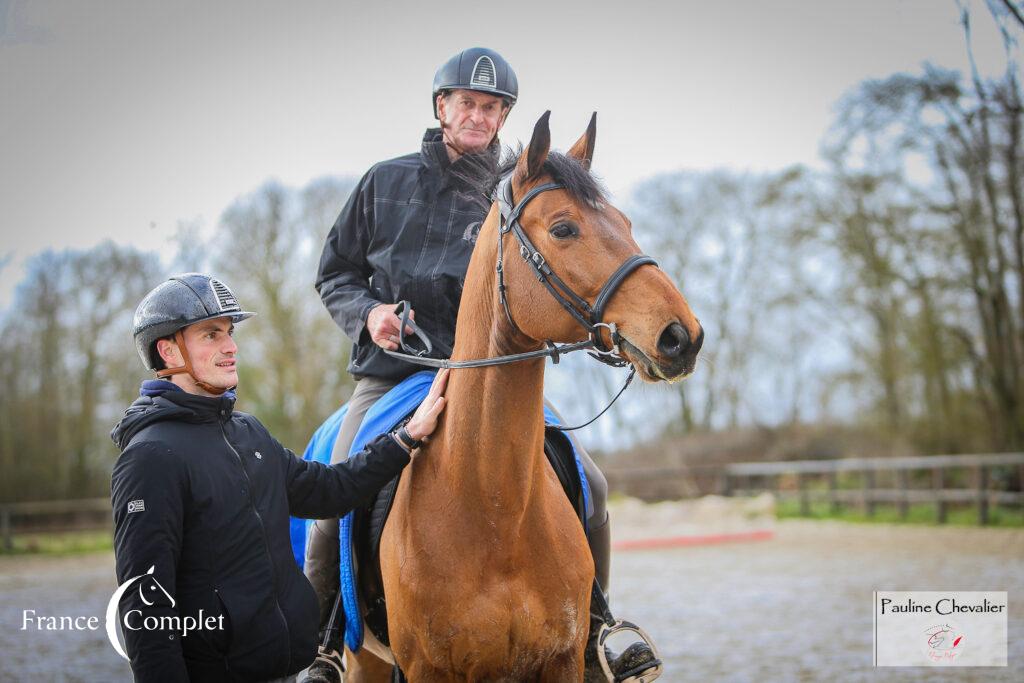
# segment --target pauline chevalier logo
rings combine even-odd
[[[934,661],[953,661],[965,651],[966,644],[963,631],[953,624],[946,622],[926,629],[923,635],[926,655]]]
[[[885,666],[1007,666],[1008,624],[1008,599],[1006,591],[879,591],[874,594],[874,665]]]

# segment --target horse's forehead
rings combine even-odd
[[[555,192],[544,192],[537,197],[538,209],[544,213],[552,213],[562,210],[567,210],[581,219],[590,222],[595,222],[611,230],[626,226],[625,214],[603,199],[588,200],[575,196],[565,189]]]

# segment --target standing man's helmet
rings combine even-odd
[[[515,72],[502,56],[491,49],[475,47],[464,50],[451,58],[437,70],[433,81],[432,104],[435,118],[438,118],[437,105],[437,95],[455,89],[471,90],[495,95],[504,98],[510,108],[515,105],[518,95],[518,84]]]
[[[156,349],[156,342],[160,339],[173,335],[188,326],[201,321],[229,316],[234,324],[251,317],[256,313],[243,311],[229,288],[218,280],[208,275],[197,273],[188,273],[172,277],[152,290],[140,303],[135,313],[133,323],[133,335],[138,353],[144,365],[149,369],[160,372],[165,366]]]

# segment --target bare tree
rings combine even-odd
[[[6,388],[0,401],[0,422],[4,436],[0,440],[0,460],[5,475],[0,486],[0,499],[14,500],[101,495],[109,488],[109,468],[115,454],[107,436],[113,422],[133,396],[140,371],[131,340],[131,317],[136,304],[150,287],[153,273],[159,270],[155,256],[107,243],[85,252],[44,252],[30,261],[26,278],[18,287],[13,304],[0,325],[0,376]]]
[[[239,199],[223,213],[214,241],[214,270],[228,281],[245,304],[260,314],[239,329],[241,343],[240,402],[259,416],[280,439],[292,448],[301,449],[319,423],[338,407],[352,390],[352,381],[345,371],[351,346],[322,305],[313,286],[321,248],[332,222],[354,184],[349,181],[324,177],[299,191],[270,182],[251,194]]]

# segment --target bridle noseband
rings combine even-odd
[[[629,363],[621,356],[619,344],[622,339],[614,323],[604,323],[603,316],[608,302],[622,283],[634,271],[645,264],[658,265],[652,257],[640,254],[632,255],[623,262],[603,285],[592,306],[554,273],[544,257],[528,238],[520,223],[520,217],[530,201],[543,192],[565,188],[563,184],[552,182],[541,184],[529,190],[518,203],[513,204],[511,173],[498,184],[497,193],[500,215],[496,271],[498,280],[498,294],[508,320],[515,331],[524,334],[514,320],[507,299],[507,288],[504,282],[503,248],[504,236],[511,232],[520,244],[520,254],[555,300],[588,332],[592,350],[590,355],[609,365],[621,367]],[[601,335],[601,328],[608,329],[611,346],[606,345]]]

